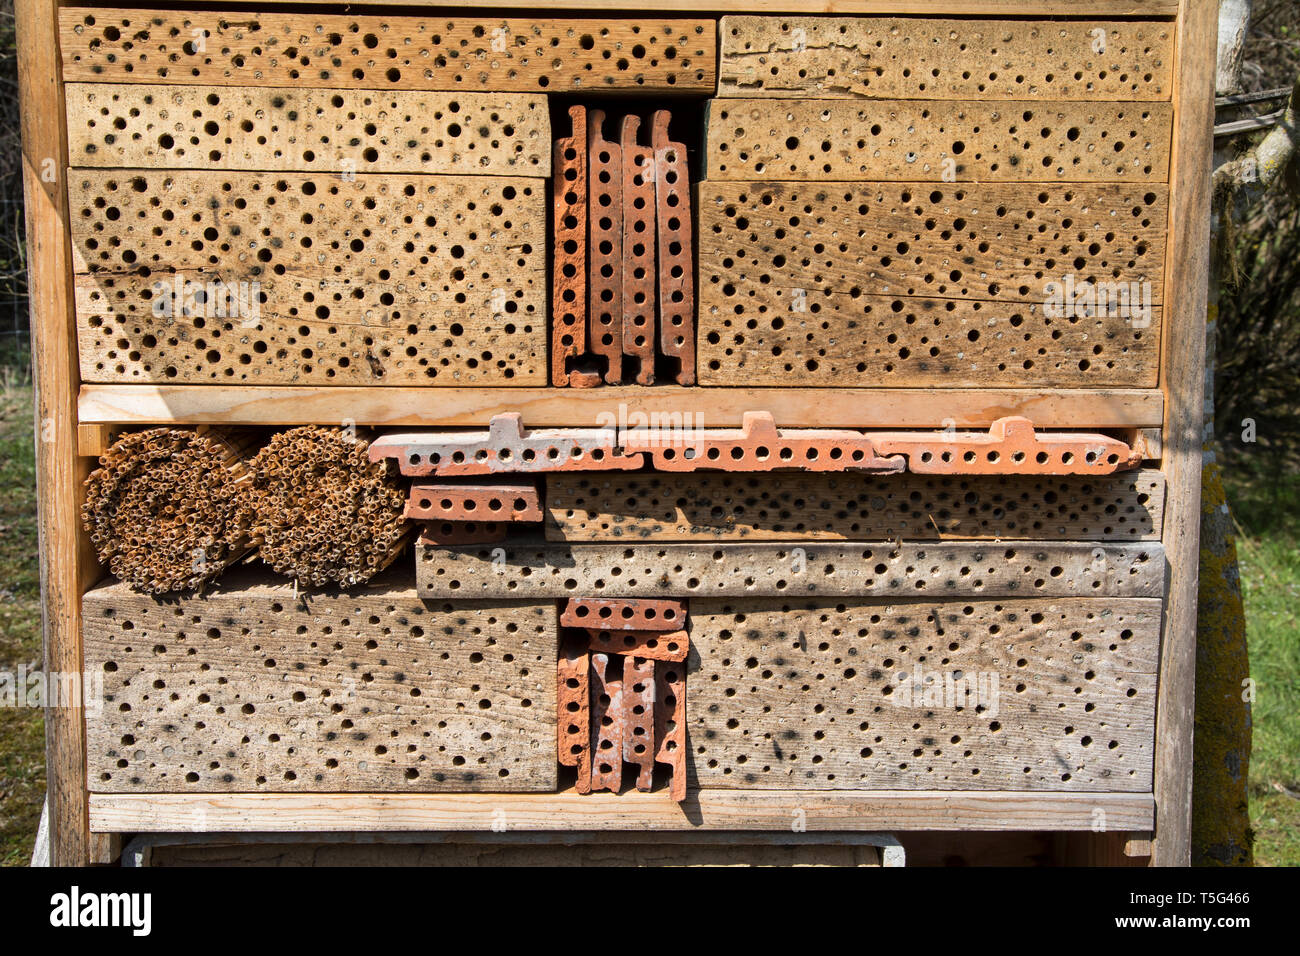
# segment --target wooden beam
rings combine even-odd
[[[1020,16],[1030,12],[1036,17],[1089,15],[1153,17],[1175,15],[1179,0],[1043,0],[1027,12],[1023,0],[837,0],[814,0],[807,2],[792,0],[702,0],[644,0],[636,5],[635,11],[672,11],[702,16],[712,13],[742,12],[767,14],[796,13],[805,15],[834,14],[994,16]],[[526,8],[538,14],[592,10],[615,15],[636,15],[625,0],[498,0],[490,6],[502,9]],[[456,8],[481,6],[473,0],[410,0],[408,5],[417,8],[430,6]],[[389,6],[389,0],[353,0],[353,6]],[[288,5],[315,3],[319,0],[283,0]]]
[[[78,460],[76,405],[78,381],[65,172],[67,159],[63,88],[56,39],[57,2],[53,0],[15,0],[15,21],[20,24],[18,59],[31,318],[32,366],[36,389],[36,465],[45,669],[47,678],[82,674],[79,599],[87,575],[95,572],[78,519],[81,484],[88,460]],[[54,702],[46,710],[46,756],[52,866],[85,865],[89,859],[83,706],[80,692]]]
[[[519,411],[527,427],[609,424],[636,425],[635,412],[676,415],[679,428],[688,412],[694,426],[739,426],[745,411],[770,410],[780,426],[863,427],[987,427],[996,418],[1013,415],[1029,417],[1037,426],[1081,428],[1158,426],[1162,423],[1163,397],[1157,389],[945,389],[757,388],[611,387],[583,390],[541,388],[263,387],[90,385],[81,387],[79,414],[81,424],[145,425],[155,423],[277,425],[350,422],[378,426],[483,426],[496,414]]]
[[[1158,810],[1152,865],[1190,865],[1191,804],[1202,457],[1203,397],[1211,203],[1211,169],[1217,3],[1212,0],[1182,0],[1176,38],[1175,135],[1171,163],[1170,216],[1166,272],[1166,286],[1179,292],[1169,300],[1165,317],[1162,386],[1165,392],[1164,461],[1168,483],[1164,535],[1170,575],[1162,647],[1157,712],[1154,790]]]
[[[535,830],[788,830],[797,823],[809,830],[871,830],[1090,831],[1101,818],[1110,831],[1146,831],[1153,817],[1152,796],[1144,793],[1038,793],[995,791],[798,791],[710,789],[691,793],[683,803],[673,802],[666,792],[580,795],[572,791],[555,794],[91,794],[91,829],[118,832],[208,832],[466,830]]]

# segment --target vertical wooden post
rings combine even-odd
[[[1180,0],[1176,34],[1174,103],[1176,124],[1171,163],[1169,235],[1165,284],[1167,290],[1161,383],[1165,396],[1164,438],[1167,485],[1164,536],[1169,575],[1159,673],[1154,775],[1157,825],[1152,865],[1189,865],[1199,536],[1206,308],[1209,276],[1210,192],[1217,9],[1216,0]]]
[[[57,43],[57,0],[16,0],[23,173],[26,209],[31,332],[35,389],[36,467],[44,639],[44,664],[48,687],[55,687],[52,676],[80,675],[82,668],[80,598],[86,576],[93,572],[79,528],[79,489],[87,464],[77,457],[76,399],[79,382],[73,301],[66,179],[67,159],[64,95]],[[52,865],[85,865],[89,859],[85,734],[82,700],[78,697],[46,700],[46,757]]]

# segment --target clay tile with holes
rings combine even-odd
[[[628,455],[617,442],[616,430],[612,428],[524,430],[519,413],[506,413],[492,417],[488,431],[388,433],[371,443],[368,454],[373,462],[392,457],[397,460],[402,474],[410,476],[466,477],[492,474],[537,473],[564,471],[629,470],[640,468],[645,461],[642,455]]]
[[[670,793],[673,800],[680,802],[686,798],[686,706],[687,696],[685,664],[659,661],[655,663],[656,702],[655,719],[656,762],[667,765],[671,770]]]
[[[452,546],[493,543],[505,540],[508,528],[507,523],[500,521],[479,521],[431,521],[422,527],[419,538],[419,544],[429,546]]]
[[[827,429],[777,429],[771,413],[750,411],[744,415],[741,429],[701,429],[697,431],[676,433],[670,430],[631,429],[623,433],[622,444],[627,452],[649,454],[656,469],[677,472],[707,470],[758,472],[788,469],[823,472],[855,471],[876,474],[890,474],[904,471],[907,463],[900,456],[884,457],[870,438],[859,432]]]
[[[530,522],[542,520],[543,514],[539,495],[536,486],[531,484],[504,484],[478,485],[443,483],[416,483],[411,486],[405,510],[405,518],[413,520],[433,520],[456,521],[484,520],[504,522]]]
[[[576,791],[585,794],[591,791],[591,771],[590,656],[579,640],[567,639],[561,643],[557,672],[557,711],[558,719],[557,748],[558,762],[563,766],[574,766],[577,771]]]
[[[571,598],[567,602],[560,619],[561,626],[592,629],[632,631],[678,631],[684,627],[687,615],[686,602],[679,600],[665,599],[611,598]]]
[[[575,105],[569,109],[572,126],[572,136],[557,139],[554,147],[553,166],[553,263],[551,371],[552,385],[570,386],[569,360],[579,358],[586,349],[587,191],[587,127],[585,106]]]
[[[657,660],[681,662],[685,660],[689,648],[687,632],[682,630],[668,632],[609,630],[588,628],[589,649],[604,653],[627,654]]]
[[[677,385],[695,385],[696,333],[692,223],[687,153],[685,145],[669,140],[670,111],[660,110],[653,114],[651,137],[656,169],[656,225],[658,249],[660,351],[664,355],[678,361]]]
[[[655,758],[655,661],[641,657],[627,656],[623,659],[622,701],[624,713],[622,736],[624,762],[638,767],[635,786],[638,791],[652,790]]]
[[[908,471],[921,474],[966,474],[1103,475],[1138,467],[1142,460],[1142,452],[1119,440],[1100,434],[1061,432],[1036,432],[1028,418],[1008,417],[995,420],[987,432],[875,432],[868,435],[882,454],[906,456]]]
[[[654,152],[636,141],[641,119],[633,114],[623,117],[620,140],[622,163],[623,238],[622,245],[622,297],[623,318],[622,341],[624,356],[633,360],[636,368],[636,383],[649,386],[654,383],[656,346],[655,323],[656,178]]]
[[[621,676],[612,679],[608,677],[610,657],[602,654],[592,654],[590,660],[590,702],[592,754],[591,789],[595,791],[610,790],[616,793],[621,789],[622,779],[624,715],[622,700],[621,657],[613,658]]]
[[[623,347],[622,338],[623,317],[622,298],[622,163],[620,145],[603,138],[604,111],[592,109],[588,119],[589,200],[589,242],[588,257],[589,277],[588,348],[591,353],[605,360],[604,380],[611,385],[621,384]]]

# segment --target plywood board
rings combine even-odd
[[[970,100],[861,102],[827,99],[746,99],[711,100],[706,119],[706,178],[713,180],[877,181],[988,182],[1165,182],[1168,175],[1173,107],[1163,103],[1075,103],[1016,101],[990,103]]]
[[[546,537],[558,541],[652,541],[838,540],[865,541],[965,539],[1118,541],[1160,539],[1166,482],[1158,470],[1144,470],[1101,477],[1069,476],[946,476],[781,472],[764,474],[697,472],[675,475],[582,473],[549,475],[546,487]]]
[[[90,673],[103,676],[102,707],[88,716],[90,787],[96,792],[333,791],[542,791],[556,787],[556,618],[553,604],[427,604],[394,577],[351,594],[301,592],[248,573],[227,576],[206,594],[158,600],[116,584],[92,590],[84,598],[86,664]]]
[[[81,370],[85,381],[255,384],[388,385],[546,384],[545,188],[539,180],[517,177],[359,174],[351,178],[289,173],[79,169],[71,172],[70,184]]]
[[[70,164],[77,166],[268,170],[300,170],[349,175],[370,172],[409,172],[544,177],[550,176],[551,140],[546,96],[531,94],[452,93],[263,87],[210,88],[143,84],[76,84],[66,86]]]
[[[965,4],[959,11],[973,19],[897,19],[892,17],[803,17],[725,16],[720,24],[719,96],[818,97],[857,97],[919,99],[1169,100],[1172,88],[1173,23],[1151,20],[1014,20],[974,19],[981,12]],[[1041,4],[1027,10],[1024,5],[1001,13],[1044,14]],[[1075,5],[1068,12],[1085,16],[1094,11]]]
[[[1151,785],[1161,602],[1152,599],[967,601],[849,602],[692,600],[691,612],[689,767],[700,787],[845,789],[1147,791]]]
[[[648,92],[714,92],[716,67],[714,19],[601,19],[499,18],[468,11],[464,17],[355,16],[314,13],[100,9],[62,9],[59,24],[64,77],[67,82],[189,83],[224,86],[297,86],[380,89],[514,91],[556,93],[613,90]]]
[[[521,539],[482,546],[416,546],[417,589],[426,599],[529,599],[583,597],[806,596],[811,595],[896,597],[932,594],[946,598],[1016,596],[1158,596],[1163,592],[1165,567],[1159,542],[1119,544],[1004,541],[996,543],[942,542],[871,545],[828,542],[656,544],[636,543],[546,543]]]

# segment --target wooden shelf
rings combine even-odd
[[[790,830],[798,823],[810,830],[872,830],[1093,831],[1101,822],[1109,832],[1149,832],[1154,816],[1154,800],[1150,793],[962,791],[800,791],[711,789],[694,792],[680,805],[663,793],[577,794],[573,791],[551,794],[288,794],[284,793],[194,794],[90,794],[90,829],[94,832],[241,832],[362,830],[373,831],[430,830],[453,831],[514,830]]]
[[[1160,427],[1165,399],[1159,389],[921,389],[612,387],[592,389],[511,388],[320,387],[83,385],[79,391],[78,414],[81,425],[209,424],[270,425],[349,423],[379,426],[483,426],[495,414],[517,410],[528,427],[598,425],[605,414],[622,425],[638,425],[626,417],[637,412],[692,416],[692,426],[739,426],[746,411],[770,410],[780,426],[859,427],[987,427],[996,418],[1021,414],[1042,428]]]

